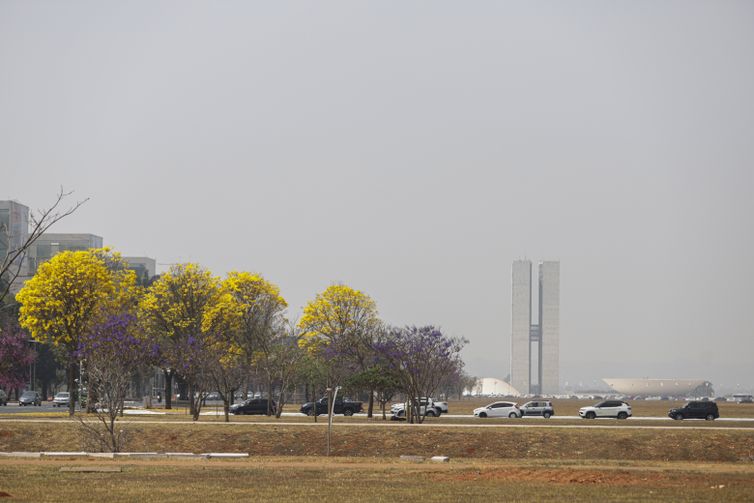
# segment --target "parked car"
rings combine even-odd
[[[445,401],[434,401],[434,406],[439,409],[440,412],[446,414],[448,413],[448,403]]]
[[[216,391],[212,391],[212,392],[207,393],[204,399],[206,401],[221,401],[222,399],[220,393]]]
[[[683,407],[670,409],[668,415],[671,418],[676,420],[691,419],[700,419],[713,420],[719,418],[719,412],[717,403],[710,401],[688,401]]]
[[[7,394],[1,388],[0,390],[0,406],[6,406],[7,404]]]
[[[23,392],[19,399],[19,406],[32,405],[41,406],[41,398],[38,392],[28,390]]]
[[[628,403],[618,400],[606,400],[596,404],[593,406],[583,407],[579,409],[579,416],[586,419],[594,419],[600,417],[613,417],[619,419],[626,419],[632,416],[632,411],[631,407]]]
[[[250,415],[255,414],[266,415],[268,412],[268,401],[269,403],[269,410],[271,414],[276,414],[277,408],[276,404],[273,400],[258,398],[246,400],[242,403],[235,404],[230,407],[230,413],[237,415]]]
[[[518,405],[513,402],[499,401],[501,402],[494,402],[484,407],[477,408],[473,412],[474,416],[479,418],[496,417],[501,417],[518,418],[522,417],[522,413]]]
[[[58,392],[54,397],[52,403],[53,407],[68,407],[70,402],[70,392]]]
[[[333,412],[335,414],[342,414],[346,416],[352,416],[353,414],[362,412],[362,402],[352,401],[348,399],[336,399],[334,403]],[[325,414],[328,413],[328,397],[324,397],[314,402],[308,402],[303,404],[300,409],[300,412],[309,416]]]
[[[260,392],[256,392],[250,391],[246,392],[242,391],[236,391],[234,395],[234,398],[238,400],[244,400],[256,398],[261,398],[262,396]]]
[[[554,409],[550,401],[545,401],[539,400],[537,401],[530,401],[521,406],[520,409],[522,416],[540,416],[547,419],[554,415]]]
[[[426,417],[439,417],[442,413],[441,407],[431,398],[423,397],[419,399],[419,414]],[[392,415],[391,420],[402,420],[406,419],[406,403],[398,403],[391,406],[391,411]]]

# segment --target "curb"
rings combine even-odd
[[[250,457],[249,453],[205,453],[175,452],[167,452],[163,453],[155,452],[121,452],[117,453],[103,452],[57,452],[53,451],[37,452],[30,452],[14,451],[12,452],[0,452],[0,458],[78,458],[123,459],[235,459],[242,459]]]

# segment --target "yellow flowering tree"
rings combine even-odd
[[[305,306],[303,315],[299,322],[299,326],[303,331],[300,344],[314,354],[321,356],[327,364],[328,378],[331,384],[339,384],[346,373],[366,370],[369,364],[369,358],[372,353],[372,343],[381,327],[375,301],[365,293],[345,285],[331,285]],[[371,418],[373,403],[370,392],[369,413]]]
[[[279,288],[259,274],[235,271],[230,273],[222,283],[218,300],[207,313],[203,322],[204,330],[212,333],[227,344],[227,354],[223,361],[239,363],[232,355],[241,355],[244,366],[249,366],[254,362],[270,357],[273,347],[273,342],[283,329],[284,319],[283,314],[287,306],[285,299],[281,296]],[[233,368],[226,365],[216,366],[216,372],[236,372]],[[268,378],[267,386],[270,393],[272,384]],[[223,399],[227,405],[228,398],[223,395]]]
[[[141,326],[159,345],[159,364],[162,368],[165,376],[165,388],[166,408],[172,408],[172,379],[175,374],[188,385],[191,413],[197,420],[201,403],[196,397],[204,383],[203,378],[206,373],[207,353],[214,342],[203,329],[203,321],[205,316],[218,300],[220,293],[220,280],[198,264],[189,263],[174,265],[148,288],[139,305],[139,317]]]
[[[232,341],[251,358],[257,344],[275,330],[281,321],[287,303],[281,295],[278,287],[258,274],[234,271],[229,273],[226,279],[222,282],[220,298],[216,304],[207,314],[204,321],[205,330],[213,329],[227,333]]]
[[[82,337],[92,330],[95,325],[115,313],[131,310],[136,303],[140,290],[136,285],[135,273],[128,269],[118,253],[105,248],[83,251],[66,251],[58,254],[40,266],[35,276],[29,280],[17,295],[16,300],[20,305],[19,324],[28,331],[33,339],[54,346],[66,363],[68,387],[75,399],[77,389],[74,384],[78,361],[77,355]],[[73,415],[76,401],[72,399],[69,404],[69,414]]]

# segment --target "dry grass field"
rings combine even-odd
[[[0,496],[7,496],[9,501],[45,502],[76,501],[138,502],[147,501],[171,502],[200,501],[210,502],[279,500],[295,502],[316,501],[351,501],[374,502],[415,501],[452,502],[463,501],[666,501],[751,501],[754,493],[754,465],[687,463],[584,462],[487,460],[463,460],[440,464],[342,458],[316,459],[296,457],[254,459],[242,461],[191,460],[75,461],[56,460],[0,461]],[[61,472],[61,467],[104,466],[121,468],[121,473],[83,473]]]
[[[426,427],[402,423],[391,423],[382,427],[363,425],[334,427],[332,439],[333,455],[372,458],[396,458],[402,454],[412,454],[425,456],[446,455],[456,459],[480,458],[493,459],[625,460],[751,462],[754,455],[754,430],[719,430],[680,428],[657,430],[648,429],[558,428],[510,428]],[[305,427],[288,424],[253,425],[236,423],[226,424],[174,424],[129,423],[122,426],[128,437],[127,450],[169,452],[247,452],[254,456],[320,456],[325,453],[326,423]],[[78,451],[83,449],[76,422],[63,421],[51,423],[0,422],[0,451]]]
[[[49,501],[242,501],[274,498],[292,502],[328,499],[334,501],[529,501],[577,499],[581,501],[754,501],[754,430],[751,422],[571,420],[481,420],[469,417],[429,419],[425,426],[362,418],[337,417],[332,439],[332,458],[325,457],[325,418],[289,417],[278,419],[256,416],[234,417],[231,424],[223,424],[221,417],[203,416],[198,424],[188,423],[186,413],[179,409],[164,416],[130,417],[121,424],[128,435],[127,450],[169,452],[248,452],[252,458],[238,461],[182,460],[0,459],[0,501]],[[0,414],[0,451],[79,451],[82,447],[77,424],[60,413]],[[662,416],[677,403],[665,401],[631,401],[637,416]],[[721,403],[722,417],[754,417],[754,406]],[[422,456],[447,455],[452,461],[444,464],[399,462],[402,453]],[[450,414],[464,414],[493,400],[467,400],[450,402]],[[61,473],[60,467],[103,466],[122,468],[116,473]],[[580,406],[594,402],[569,400],[555,403],[556,413],[573,416]],[[630,427],[660,424],[670,429],[636,429]],[[476,428],[473,424],[533,426]],[[747,429],[719,429],[740,424]],[[18,422],[36,417],[45,422]],[[590,427],[574,429],[573,424]]]

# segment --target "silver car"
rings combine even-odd
[[[551,402],[544,400],[537,400],[525,403],[520,409],[523,416],[540,416],[547,419],[554,415],[554,410]]]
[[[41,398],[38,392],[28,390],[23,392],[19,399],[19,406],[23,406],[32,405],[41,406]]]
[[[68,407],[70,402],[70,392],[58,392],[55,396],[52,403],[53,407]]]

